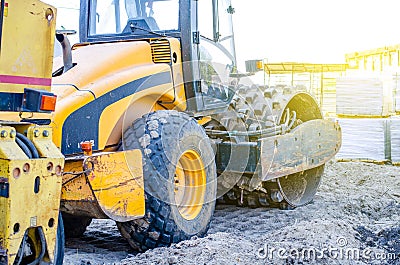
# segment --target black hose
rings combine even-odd
[[[33,143],[24,135],[20,133],[17,133],[17,139],[20,139],[26,146],[30,151],[31,155],[31,157],[27,156],[30,158],[39,158],[39,155],[37,150]]]
[[[32,154],[30,150],[26,144],[19,138],[17,136],[16,141],[17,145],[21,148],[23,152],[27,155],[29,159],[32,159]]]
[[[45,254],[46,248],[46,240],[43,232],[42,227],[38,227],[37,230],[39,234],[41,245],[41,251],[39,257],[37,258],[32,262],[26,265],[35,265],[39,264],[42,260]]]
[[[46,248],[46,240],[43,231],[42,227],[38,227],[37,230],[38,233],[40,238],[41,247],[41,251],[39,255],[35,260],[28,264],[26,265],[35,265],[40,264],[45,254]],[[18,260],[13,264],[20,265],[24,256],[23,254],[28,236],[28,230],[26,230],[23,238],[21,247],[20,248],[21,252],[22,253],[18,252],[18,255],[19,253]]]
[[[22,263],[21,262],[23,258],[23,250],[24,252],[27,236],[27,232],[29,231],[25,231],[22,241],[20,249],[17,254],[18,260],[16,264],[15,262],[13,263],[18,265]]]

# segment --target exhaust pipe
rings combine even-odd
[[[56,34],[56,38],[60,43],[62,47],[63,55],[63,62],[64,66],[63,73],[65,73],[73,67],[71,45],[66,35],[67,34],[57,33]]]

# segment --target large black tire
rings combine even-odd
[[[210,142],[204,130],[195,120],[184,113],[173,111],[158,111],[146,115],[140,119],[136,120],[124,133],[122,146],[123,150],[141,149],[143,156],[143,168],[146,203],[146,210],[144,218],[127,222],[117,223],[121,233],[134,249],[141,251],[160,246],[166,246],[196,236],[200,237],[206,234],[214,211],[217,185],[214,155]],[[192,200],[198,202],[184,206],[184,202],[188,202]],[[196,168],[196,170],[189,170],[187,163]],[[186,176],[190,176],[190,183],[188,180]]]
[[[76,238],[81,237],[86,230],[86,229],[90,224],[92,220],[93,219],[89,217],[77,216],[69,215],[71,214],[62,213],[64,224],[65,237],[68,238]]]
[[[57,231],[56,248],[54,254],[54,265],[62,265],[63,263],[65,247],[65,239],[64,226],[63,219],[61,213],[59,214]]]

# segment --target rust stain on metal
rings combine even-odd
[[[88,178],[93,192],[98,201],[99,205],[106,215],[115,220],[120,221],[125,221],[134,219],[144,214],[144,198],[141,150],[130,150],[128,151],[118,152],[90,157],[86,159],[85,164],[91,164],[93,168]]]
[[[96,153],[89,157],[82,157],[68,163],[66,170],[70,172],[70,176],[64,175],[63,180],[64,184],[62,189],[63,193],[62,200],[65,205],[78,205],[69,202],[75,202],[84,199],[93,199],[97,201],[98,207],[105,215],[114,220],[122,222],[131,220],[144,215],[144,200],[142,158],[140,150],[129,150],[127,151],[108,153]],[[77,176],[79,172],[86,173]],[[90,213],[90,208],[86,210]],[[71,212],[75,209],[69,209]]]

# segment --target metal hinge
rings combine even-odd
[[[200,34],[197,30],[196,32],[193,32],[193,43],[196,44],[200,44]]]
[[[195,91],[199,93],[202,93],[202,81],[200,80],[196,80],[193,82],[195,87]]]

